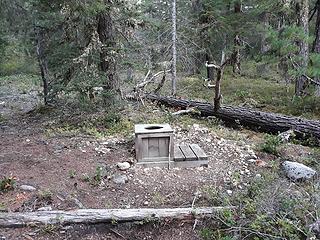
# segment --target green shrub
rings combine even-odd
[[[1,179],[0,182],[0,192],[6,192],[10,190],[13,190],[15,188],[16,182],[16,178],[12,176],[8,176],[10,177],[3,177],[2,181]]]
[[[278,148],[281,144],[281,140],[279,136],[273,135],[267,135],[265,136],[265,140],[264,142],[261,146],[261,150],[267,153],[273,154],[274,155],[278,155]]]
[[[101,123],[106,127],[108,128],[112,127],[116,124],[120,122],[121,118],[121,115],[117,112],[115,111],[111,111],[109,112],[100,119]]]

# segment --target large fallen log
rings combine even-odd
[[[175,219],[200,218],[212,216],[216,213],[225,209],[235,208],[233,207],[209,207],[207,208],[184,208],[162,209],[109,209],[83,209],[68,211],[43,211],[19,213],[0,213],[0,227],[20,227],[28,225],[43,224],[64,224],[87,223],[121,222],[138,221],[144,221],[156,220],[166,218]]]
[[[177,107],[185,109],[193,107],[198,109],[203,116],[214,116],[227,122],[230,122],[257,129],[264,132],[276,133],[283,132],[290,130],[294,130],[295,133],[301,136],[305,136],[309,137],[312,136],[320,139],[320,122],[296,117],[282,115],[280,114],[265,112],[255,110],[241,107],[223,106],[219,109],[215,111],[213,106],[209,103],[200,102],[153,95],[148,95],[144,98],[172,107]]]

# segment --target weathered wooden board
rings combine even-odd
[[[194,160],[190,161],[170,161],[170,168],[187,168],[202,167],[207,167],[208,165],[208,160]],[[158,167],[162,168],[163,167],[168,168],[168,161],[159,161],[157,162],[151,161],[149,162],[137,162],[137,165],[143,167],[151,168],[154,167]]]
[[[159,138],[149,138],[148,141],[148,157],[157,157],[161,156],[159,154]]]
[[[190,147],[195,154],[197,156],[198,160],[207,160],[208,158],[207,154],[206,154],[200,146],[196,144],[191,144]]]
[[[177,144],[174,148],[174,161],[182,161],[186,160],[186,159],[179,146]]]
[[[223,211],[226,209],[231,209],[236,207],[231,206],[227,207],[215,207],[193,208],[184,208],[162,209],[153,209],[149,208],[141,209],[85,209],[66,211],[43,211],[19,213],[20,212],[8,213],[0,213],[0,227],[21,227],[30,225],[45,224],[57,224],[61,225],[72,224],[105,223],[115,221],[119,222],[142,221],[148,219],[148,220],[171,219],[183,219],[198,218],[211,217],[217,214],[217,212]]]
[[[194,153],[191,149],[189,145],[181,145],[180,148],[182,152],[186,159],[186,161],[194,160],[198,160],[197,156]]]
[[[159,156],[162,157],[169,156],[169,139],[171,138],[167,137],[160,137],[159,140]]]
[[[142,151],[142,155],[141,157],[142,159],[145,158],[149,157],[148,153],[149,143],[148,145],[149,141],[148,138],[142,138],[140,143],[138,147],[139,151]]]

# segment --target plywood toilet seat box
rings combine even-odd
[[[135,147],[137,162],[142,164],[147,162],[154,163],[168,162],[173,160],[174,149],[173,136],[173,130],[169,124],[136,124],[135,127]]]

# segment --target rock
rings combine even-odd
[[[128,177],[125,175],[115,175],[112,180],[115,184],[126,184],[124,183],[128,182]]]
[[[310,225],[310,231],[312,231],[316,236],[318,240],[320,237],[320,220],[319,218],[316,222]]]
[[[295,137],[295,134],[293,130],[289,130],[284,132],[283,132],[278,135],[281,140],[282,143],[288,143],[290,140],[291,139]]]
[[[148,206],[149,204],[148,200],[147,202],[146,200],[143,204],[145,205],[143,206]]]
[[[297,162],[285,161],[282,165],[284,171],[287,177],[294,181],[299,180],[304,180],[311,179],[316,173],[316,171],[311,168],[306,166],[302,164]]]
[[[248,159],[247,161],[251,163],[256,163],[256,159]]]
[[[233,193],[232,190],[227,190],[227,194],[230,195]]]
[[[28,185],[21,185],[19,188],[24,191],[36,191],[36,188],[32,186]]]
[[[117,166],[120,170],[124,171],[130,168],[131,164],[130,166],[130,163],[126,162],[120,162],[122,163],[118,163]]]
[[[48,206],[44,207],[38,208],[38,211],[52,211],[52,207],[51,206]]]

